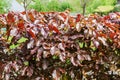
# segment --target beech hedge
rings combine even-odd
[[[6,14],[0,14],[0,70],[0,79],[7,80],[119,80],[120,78],[120,14],[119,12],[113,13],[111,13],[107,15],[101,16],[97,14],[92,14],[87,16],[83,16],[80,14],[74,15],[76,16],[71,16],[68,10],[67,10],[63,12],[38,12],[34,10],[29,10],[25,12],[9,12]],[[5,31],[2,29],[6,29]]]

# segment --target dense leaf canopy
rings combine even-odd
[[[82,14],[78,14],[74,16],[69,15],[69,11],[67,10],[64,12],[38,12],[34,10],[29,10],[31,11],[23,12],[10,12],[6,14],[0,15],[0,27],[2,28],[6,28],[6,32],[1,31],[0,40],[1,47],[0,48],[0,62],[1,66],[0,70],[2,77],[0,77],[0,78],[4,78],[7,80],[11,79],[13,80],[20,79],[24,80],[28,79],[32,80],[52,80],[50,79],[58,80],[61,78],[62,80],[68,77],[73,80],[78,79],[90,79],[104,80],[104,78],[107,80],[113,79],[114,80],[119,79],[120,73],[119,69],[120,67],[120,22],[119,17],[120,19],[120,14],[119,12],[113,13],[108,14],[110,15],[101,16],[97,14],[93,14],[86,17],[81,15]]]

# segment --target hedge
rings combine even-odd
[[[101,16],[97,14],[92,14],[88,16],[83,16],[80,14],[73,16],[70,15],[68,10],[67,10],[63,12],[38,12],[34,10],[28,10],[30,11],[22,12],[10,12],[6,14],[0,14],[0,26],[1,30],[0,39],[0,75],[0,79],[11,80],[84,80],[94,80],[92,79],[101,80],[119,80],[120,78],[120,25],[119,16],[120,18],[120,14],[119,12],[113,13],[108,14],[110,15]],[[6,31],[3,31],[3,28],[6,28]]]

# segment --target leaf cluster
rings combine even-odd
[[[58,80],[62,79],[67,80],[65,79],[78,80],[86,79],[90,80],[95,79],[100,80],[104,80],[104,79],[108,80],[112,79],[113,80],[118,80],[120,75],[120,22],[119,20],[120,14],[119,12],[115,13],[110,13],[109,15],[101,16],[97,14],[92,14],[86,17],[87,16],[83,16],[80,14],[75,15],[77,16],[72,16],[70,15],[68,10],[67,10],[63,12],[38,12],[34,10],[29,10],[25,12],[8,12],[10,13],[0,15],[0,27],[2,28],[6,27],[6,32],[1,32],[0,41],[0,63],[1,65],[0,72],[1,79],[24,80],[52,80],[50,79]],[[12,47],[10,46],[13,45]]]

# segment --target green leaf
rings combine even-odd
[[[94,11],[97,12],[104,12],[102,13],[106,12],[109,12],[113,10],[114,8],[114,6],[108,5],[104,6],[100,6]]]
[[[24,65],[27,66],[29,65],[29,62],[28,61],[24,61]]]
[[[83,48],[84,44],[83,42],[79,42],[80,49],[81,48]]]
[[[13,44],[11,46],[10,44],[10,49],[14,49],[18,47],[20,44],[15,44],[17,45]]]
[[[53,55],[52,59],[53,58],[54,59],[58,59],[58,56],[57,55]]]
[[[66,62],[66,64],[71,64],[71,63],[70,59],[67,59]]]
[[[8,42],[12,42],[11,41],[13,37],[14,36],[9,36],[8,41]]]
[[[94,51],[96,50],[96,48],[91,40],[90,48]]]
[[[73,80],[70,78],[72,77],[67,74],[62,74],[62,76],[60,80]]]
[[[25,41],[29,39],[26,38],[22,37],[16,42],[20,43],[27,42]]]
[[[96,49],[96,47],[91,47],[91,48],[94,52]]]
[[[10,47],[10,49],[14,49],[15,48],[15,44],[12,44]]]
[[[85,47],[88,47],[87,44],[88,43],[85,43]]]

